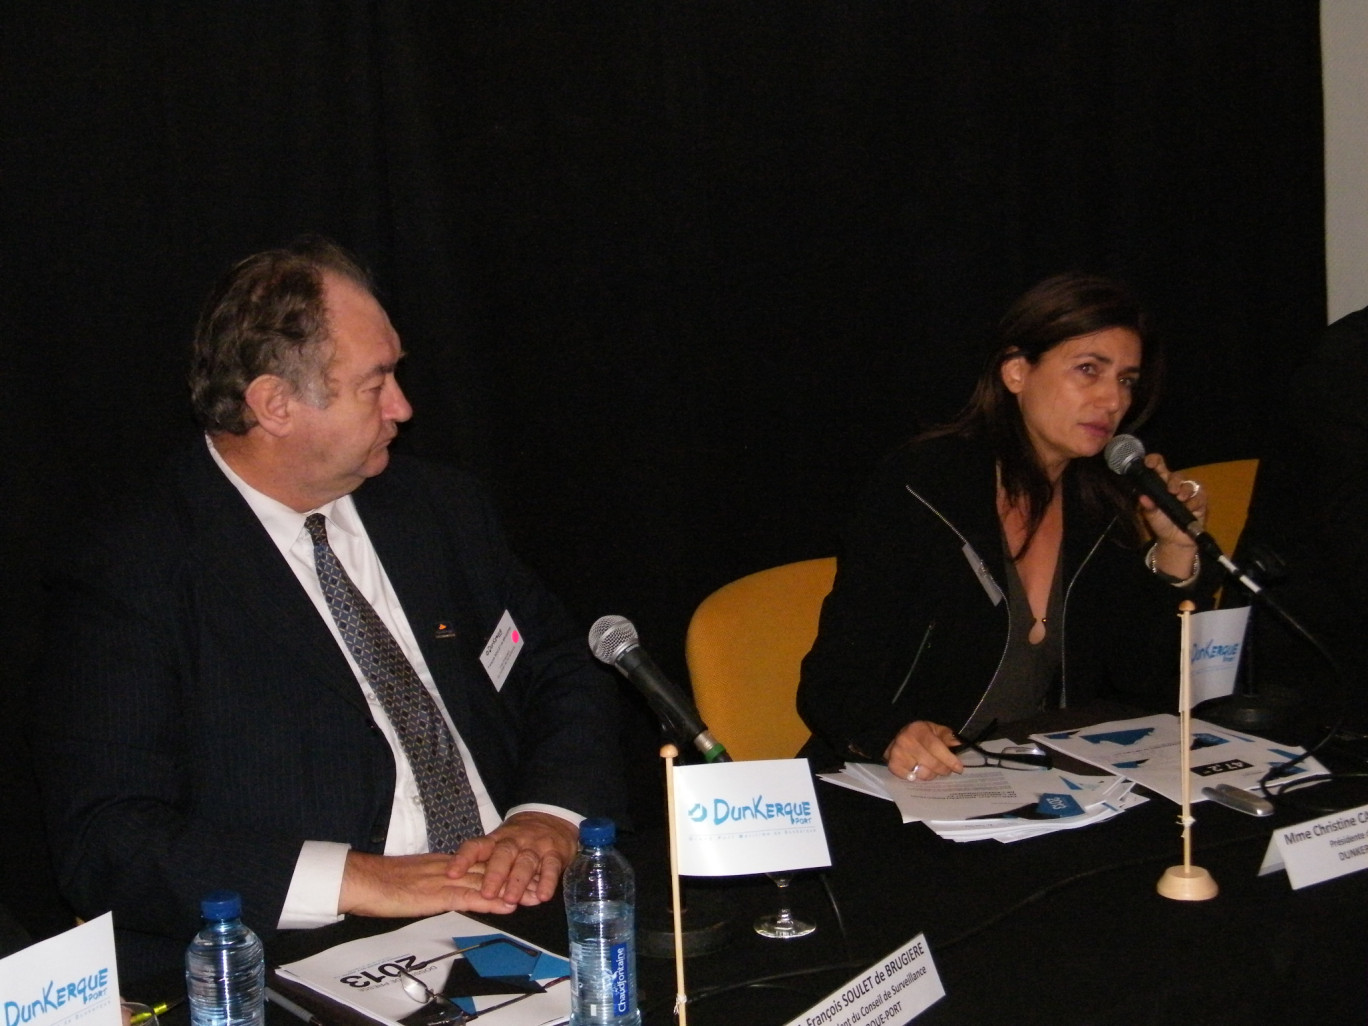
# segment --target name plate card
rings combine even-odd
[[[1368,804],[1274,831],[1258,875],[1265,875],[1285,868],[1293,889],[1298,889],[1368,868]]]
[[[945,991],[922,933],[901,948],[893,952],[790,1022],[785,1026],[903,1026],[944,996]]]

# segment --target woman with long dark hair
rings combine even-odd
[[[1106,278],[1072,274],[1047,279],[1020,297],[1000,323],[996,347],[965,410],[954,422],[923,434],[889,458],[869,486],[850,525],[832,592],[823,607],[818,639],[804,662],[797,707],[815,736],[806,751],[812,756],[881,760],[898,776],[925,780],[963,769],[951,747],[995,721],[1008,722],[1044,710],[1103,696],[1145,708],[1172,709],[1176,704],[1178,603],[1205,592],[1195,543],[1144,498],[1134,499],[1101,457],[1112,435],[1141,421],[1153,405],[1161,357],[1140,304],[1122,285]],[[1199,519],[1206,513],[1206,498],[1197,482],[1178,479],[1155,453],[1144,459]]]

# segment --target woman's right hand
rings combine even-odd
[[[884,754],[889,771],[902,779],[927,781],[952,773],[962,772],[963,765],[960,759],[950,751],[951,746],[959,744],[960,740],[949,727],[927,721],[913,721],[904,727],[889,745]]]

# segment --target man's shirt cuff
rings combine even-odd
[[[552,805],[537,803],[526,803],[509,808],[504,820],[519,812],[526,811],[546,813],[563,819],[577,827],[587,817],[564,808]]]
[[[277,926],[278,929],[310,929],[336,922],[343,918],[338,911],[347,855],[351,849],[346,843],[315,841],[305,841],[301,849]]]

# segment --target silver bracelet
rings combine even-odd
[[[1158,544],[1157,540],[1149,547],[1144,560],[1147,569],[1160,579],[1176,587],[1187,587],[1194,583],[1200,574],[1201,569],[1200,552],[1194,551],[1191,573],[1186,579],[1181,579],[1158,568],[1156,555]]]

